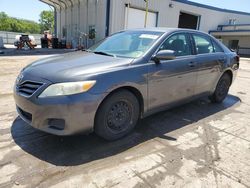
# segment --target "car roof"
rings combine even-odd
[[[192,32],[204,34],[209,35],[206,33],[201,31],[190,29],[175,28],[161,27],[148,27],[150,28],[145,28],[129,29],[125,31],[148,31],[155,32],[170,33],[179,31],[188,32]]]

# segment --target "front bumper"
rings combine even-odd
[[[42,98],[44,99],[34,98],[34,97],[30,99],[20,95],[16,92],[14,92],[14,96],[17,108],[18,113],[22,119],[33,127],[42,131],[56,135],[70,135],[80,133],[89,133],[93,131],[95,115],[99,105],[102,100],[104,96],[102,95],[94,95],[86,93],[69,96],[56,97],[52,98]]]

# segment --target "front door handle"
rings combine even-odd
[[[193,62],[191,62],[187,65],[190,67],[195,67],[197,65]]]
[[[224,58],[220,58],[219,61],[225,62],[226,61],[226,57],[222,57]]]

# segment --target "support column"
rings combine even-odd
[[[55,7],[54,9],[54,34],[56,38],[57,36],[57,11]]]

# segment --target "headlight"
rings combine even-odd
[[[60,83],[51,85],[44,90],[39,96],[39,98],[42,98],[56,96],[71,95],[88,91],[90,89],[95,85],[96,81],[84,81],[80,82],[74,82]]]

